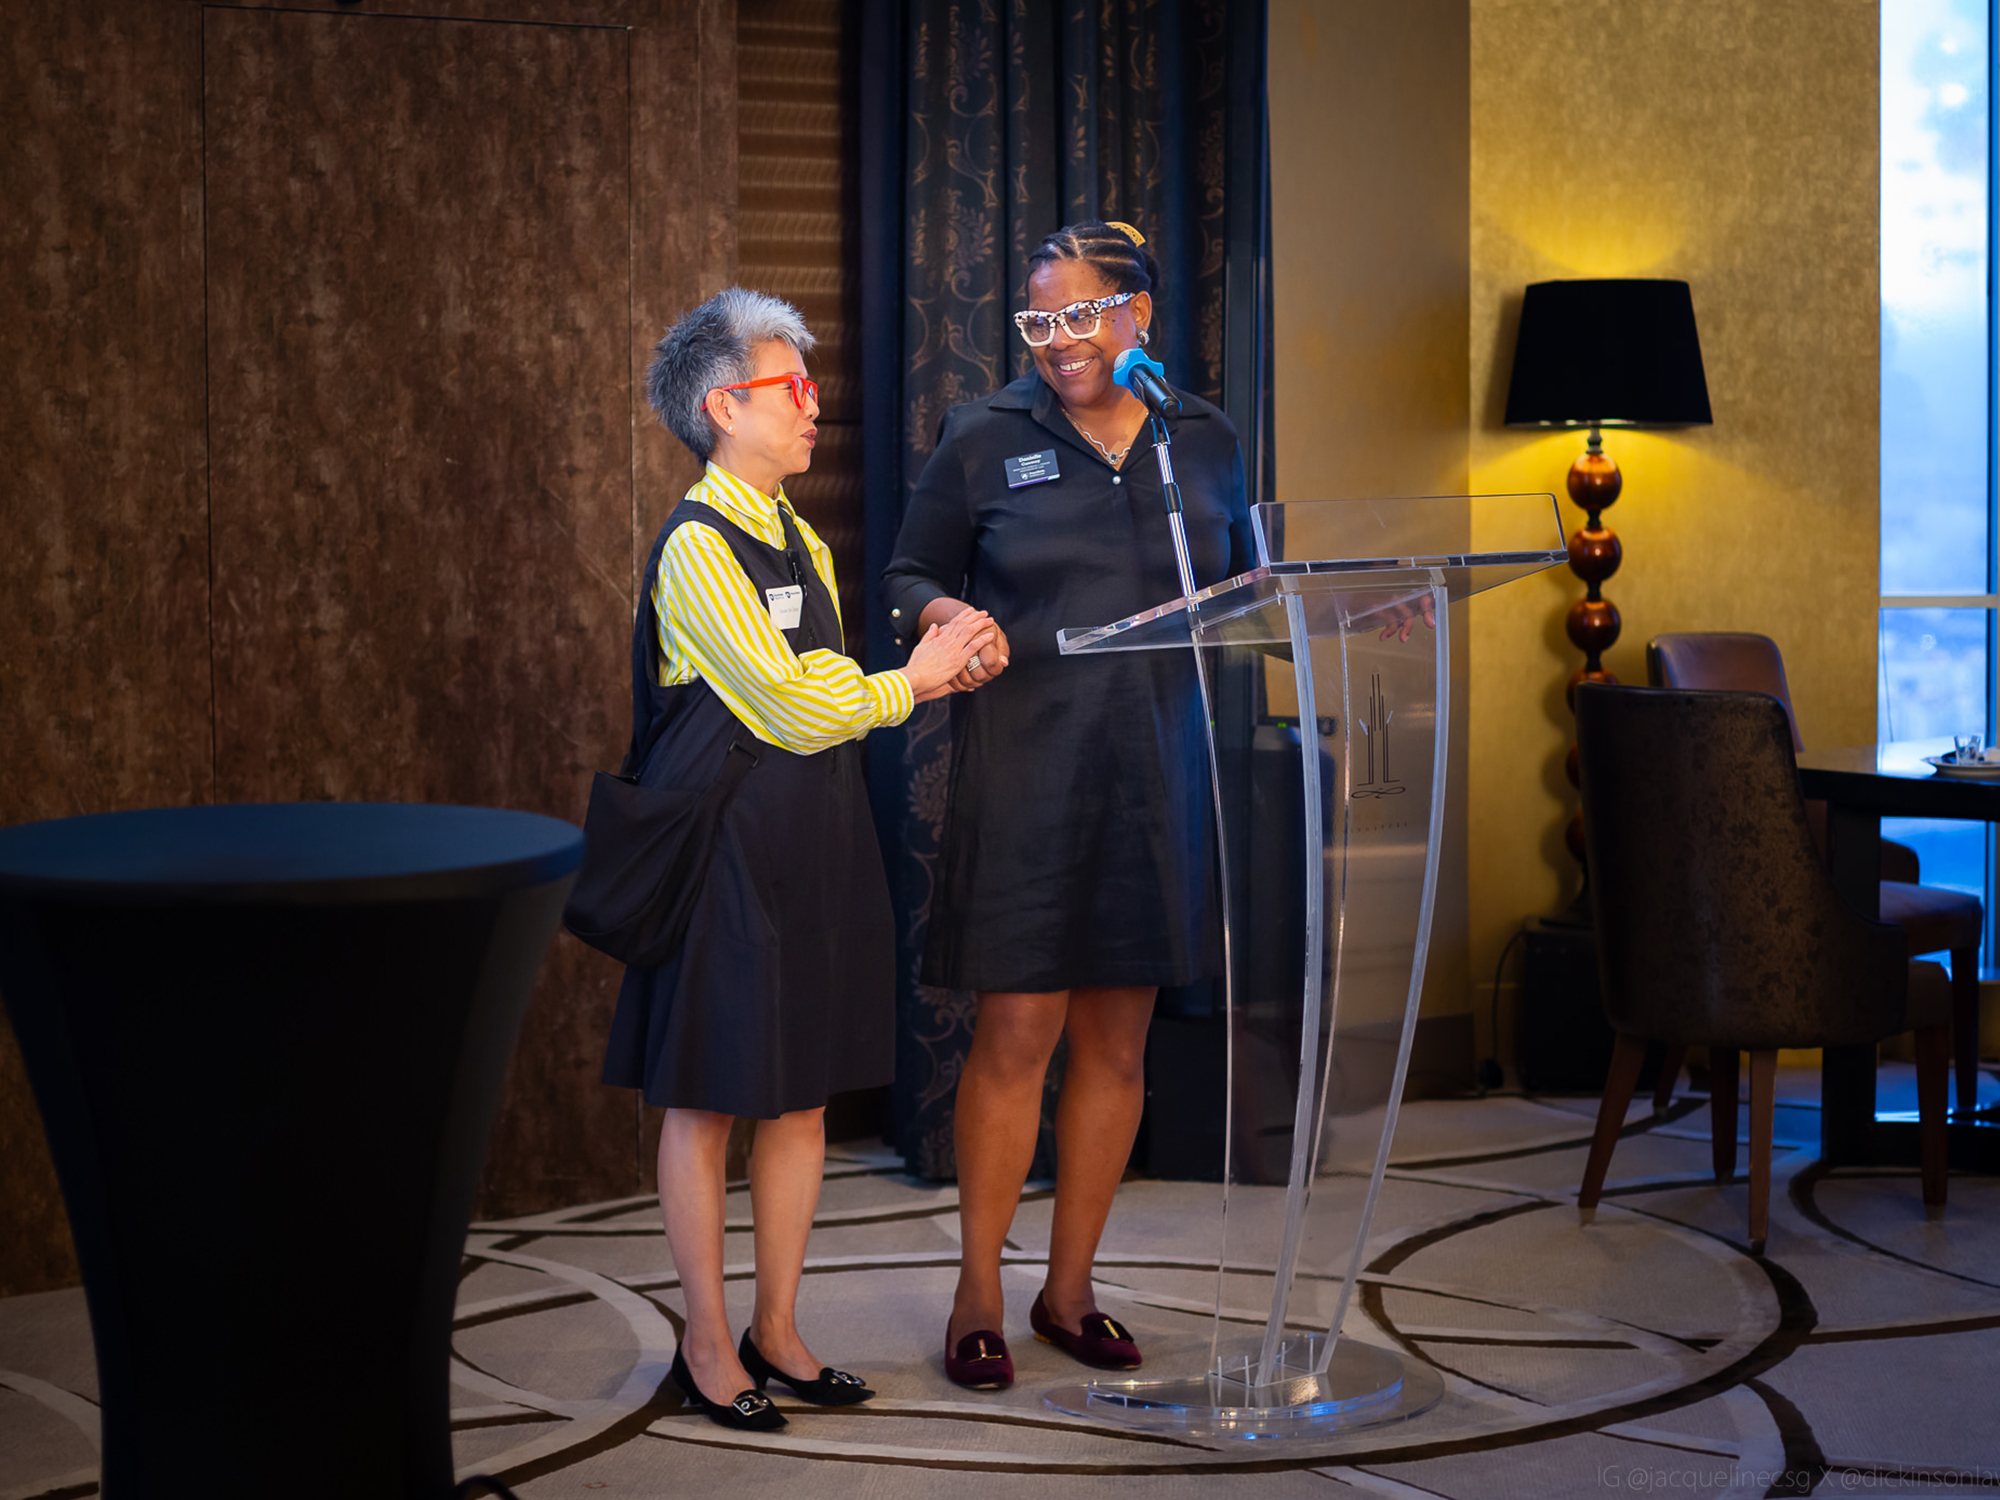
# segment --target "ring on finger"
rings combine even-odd
[[[982,663],[980,657],[975,654],[969,659],[967,668],[968,672],[982,670]]]

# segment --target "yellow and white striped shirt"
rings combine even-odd
[[[681,685],[701,677],[759,740],[799,754],[811,754],[905,719],[914,708],[913,687],[899,670],[865,675],[856,663],[835,649],[815,649],[796,656],[772,621],[767,605],[718,530],[697,521],[679,525],[664,548],[654,589],[662,655],[661,686]],[[786,543],[778,506],[791,513],[818,573],[839,610],[831,553],[793,508],[781,487],[776,501],[712,462],[686,498],[704,501],[756,538],[781,549]]]

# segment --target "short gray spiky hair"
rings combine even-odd
[[[658,417],[699,459],[707,461],[715,445],[715,433],[703,411],[708,391],[753,378],[756,346],[771,340],[781,340],[802,354],[812,351],[817,341],[792,305],[768,294],[730,286],[690,311],[669,328],[658,344],[646,378],[648,399]]]

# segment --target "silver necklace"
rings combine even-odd
[[[1131,452],[1131,442],[1125,448],[1115,451],[1110,449],[1080,424],[1065,405],[1063,412],[1074,428],[1092,444],[1114,468],[1121,467],[1123,459]]]

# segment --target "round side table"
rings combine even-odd
[[[451,1319],[462,1246],[500,1087],[531,989],[583,851],[581,831],[555,819],[487,808],[314,802],[118,812],[0,829],[0,987],[47,1130],[84,1277],[99,1371],[106,1500],[168,1495],[446,1498],[453,1491],[447,1385]]]

